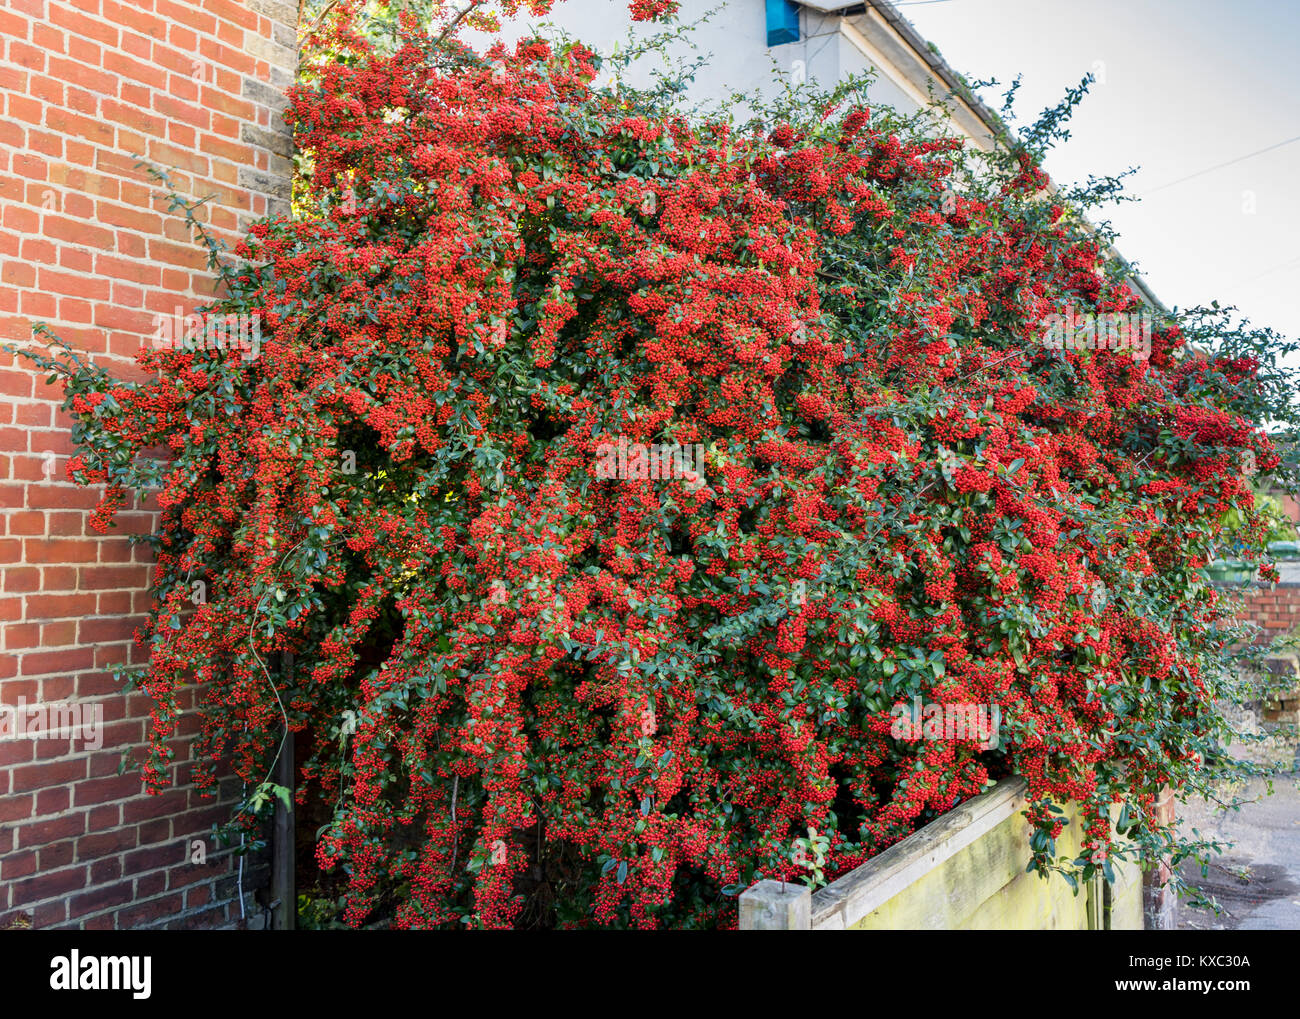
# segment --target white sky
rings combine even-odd
[[[1300,100],[1294,83],[1300,38],[1300,3],[1291,0],[945,0],[923,3],[903,1],[896,6],[956,69],[971,79],[995,78],[1008,84],[1021,73],[1017,124],[1027,122],[1095,67],[1099,79],[1072,118],[1071,138],[1047,158],[1046,168],[1058,182],[1082,181],[1089,175],[1141,168],[1126,187],[1143,201],[1108,207],[1093,218],[1109,218],[1119,231],[1118,251],[1134,262],[1165,305],[1234,304],[1255,324],[1269,326],[1290,337],[1300,336],[1300,194],[1300,140],[1169,187],[1174,181],[1300,135]],[[982,93],[993,108],[1001,106],[1001,87]]]

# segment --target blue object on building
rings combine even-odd
[[[796,42],[800,39],[799,18],[799,5],[791,0],[766,0],[767,43],[769,47],[792,42]]]

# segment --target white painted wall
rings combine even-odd
[[[788,78],[799,73],[799,60],[807,81],[825,84],[869,68],[869,59],[839,29],[840,18],[828,17],[806,7],[801,12],[801,41],[768,48],[766,40],[765,0],[682,0],[680,19],[685,23],[694,22],[713,10],[711,17],[691,31],[691,44],[677,43],[668,50],[673,57],[689,59],[696,55],[708,57],[706,65],[699,70],[688,96],[698,103],[717,106],[730,92],[771,95],[777,88],[778,74]],[[554,25],[602,54],[612,53],[617,45],[626,46],[627,38],[644,38],[660,30],[659,26],[632,23],[625,0],[562,0],[544,20],[522,16],[504,28],[502,36],[510,42],[526,34],[529,26]],[[868,100],[911,112],[919,106],[906,93],[882,74],[868,93]],[[650,84],[652,68],[663,64],[657,56],[640,60],[625,77],[634,87]],[[468,36],[477,47],[482,45],[483,37]],[[737,119],[744,119],[744,109],[736,111]]]

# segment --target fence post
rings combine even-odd
[[[296,928],[295,819],[292,801],[296,773],[294,732],[286,727],[280,754],[274,769],[274,781],[290,790],[290,806],[277,800],[274,808],[270,899],[273,903],[273,928],[280,930],[292,930]],[[293,653],[285,653],[283,662],[286,677],[291,684],[295,665]]]
[[[1149,930],[1177,930],[1177,896],[1166,884],[1171,877],[1170,862],[1167,858],[1159,858],[1143,876],[1143,889],[1145,928]],[[1161,791],[1155,810],[1156,820],[1163,825],[1173,825],[1176,819],[1176,802],[1173,790],[1166,785]]]
[[[800,883],[785,883],[774,880],[763,880],[754,884],[739,896],[739,929],[744,930],[811,930],[811,889]]]
[[[1087,883],[1086,889],[1088,929],[1097,931],[1109,929],[1109,888],[1103,875],[1098,871]]]

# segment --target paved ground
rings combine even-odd
[[[1272,742],[1268,749],[1270,758],[1289,763],[1289,773],[1273,778],[1273,795],[1267,797],[1264,779],[1252,779],[1239,794],[1246,799],[1258,799],[1235,812],[1225,812],[1203,802],[1179,805],[1183,824],[1196,827],[1202,834],[1236,844],[1215,860],[1205,878],[1196,865],[1183,869],[1185,878],[1213,895],[1224,911],[1216,916],[1213,910],[1194,907],[1188,899],[1178,903],[1179,929],[1300,929],[1300,758],[1294,740]]]

